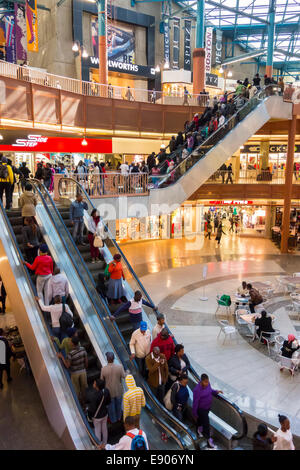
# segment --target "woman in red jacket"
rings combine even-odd
[[[110,274],[110,278],[108,284],[107,297],[112,300],[116,303],[121,303],[121,297],[125,297],[125,291],[123,287],[122,280],[125,280],[125,277],[123,271],[121,260],[121,254],[115,254],[112,261],[109,265],[108,270]]]
[[[53,271],[53,262],[52,258],[48,254],[48,248],[46,244],[41,244],[39,250],[39,256],[36,257],[32,265],[24,261],[23,262],[27,267],[35,272],[36,276],[36,280],[37,296],[42,299],[45,305],[49,305],[48,297],[46,294],[47,281],[51,278]]]

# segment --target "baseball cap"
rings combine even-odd
[[[146,331],[147,329],[147,323],[145,321],[141,321],[140,326],[140,330],[142,331]]]

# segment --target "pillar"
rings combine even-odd
[[[237,152],[236,151],[232,157],[233,175],[234,175],[233,178],[234,182],[237,183],[239,179],[240,173],[240,148]]]
[[[282,226],[281,237],[281,253],[288,253],[288,245],[290,222],[290,216],[291,202],[293,182],[293,172],[294,158],[295,146],[296,124],[296,115],[293,115],[292,119],[289,123],[288,143],[286,164],[285,179],[285,185],[283,212]]]
[[[270,142],[269,140],[265,140],[260,142],[260,170],[267,169],[269,166],[269,150]]]
[[[270,0],[269,9],[269,15],[268,34],[267,55],[266,72],[267,77],[272,77],[273,69],[273,58],[274,46],[275,24],[275,23],[276,1],[277,0]]]
[[[271,229],[273,225],[272,224],[272,214],[271,201],[267,201],[268,205],[266,206],[265,207],[266,212],[265,219],[265,237],[267,238],[271,238]]]
[[[98,25],[99,47],[99,83],[107,85],[108,81],[107,60],[107,49],[106,26],[107,1],[108,0],[98,0]]]
[[[198,0],[197,5],[197,13],[196,36],[196,47],[193,52],[193,94],[199,94],[205,87],[205,58],[204,37],[204,33],[205,29],[204,24],[205,15],[204,17],[205,5],[205,0]]]

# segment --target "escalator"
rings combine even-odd
[[[95,289],[98,275],[103,275],[106,264],[112,260],[114,254],[119,253],[122,258],[122,263],[126,280],[125,285],[127,299],[131,299],[135,290],[139,290],[143,293],[143,298],[153,305],[151,298],[140,281],[137,277],[128,261],[106,227],[105,246],[103,250],[102,262],[92,264],[90,261],[89,246],[79,247],[81,257],[77,257],[77,262],[81,272],[88,270]],[[244,437],[247,433],[247,425],[244,417],[241,411],[232,403],[227,400],[223,397],[217,397],[214,401],[212,412],[216,412],[219,420],[229,424],[235,431],[233,434],[233,440],[238,440]],[[132,332],[133,332],[129,317],[129,312],[124,312],[118,316],[116,321],[112,326],[127,351],[127,358],[130,354],[128,346]],[[94,207],[92,202],[86,192],[77,181],[68,178],[68,186],[73,185],[71,193],[75,195],[79,192],[83,195],[88,205],[88,211],[90,214]],[[57,208],[68,230],[68,243],[74,244],[71,234],[72,227],[69,217],[69,207],[59,206]],[[156,322],[157,313],[148,307],[144,307],[143,312],[143,320],[147,321],[150,331]],[[189,385],[191,392],[201,379],[192,367],[189,369]],[[185,424],[196,434],[196,427],[189,413]],[[116,306],[107,304],[106,307],[110,314],[114,313]],[[146,382],[141,378],[144,388]],[[202,446],[203,442],[200,440],[198,445]]]

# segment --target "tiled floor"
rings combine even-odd
[[[241,281],[270,281],[275,285],[277,275],[299,271],[298,267],[299,259],[297,255],[281,255],[270,240],[234,235],[223,239],[221,248],[216,248],[214,241],[200,239],[198,249],[191,249],[190,241],[184,240],[152,241],[123,244],[122,248],[131,263],[142,278],[142,282],[161,311],[166,313],[168,322],[178,341],[182,341],[198,372],[207,371],[216,385],[245,410],[270,423],[276,425],[278,412],[290,415],[294,432],[300,435],[300,407],[299,396],[300,372],[292,380],[288,372],[280,373],[279,368],[273,357],[269,358],[264,346],[251,343],[248,339],[240,335],[223,343],[223,338],[217,336],[220,330],[215,314],[217,305],[215,298],[217,293],[228,293],[233,297]],[[291,320],[285,308],[289,297],[274,297],[270,303],[270,309],[276,318],[275,326],[285,338],[289,333],[299,334],[296,328],[300,323]],[[204,262],[208,266],[207,277],[204,281],[202,275]],[[204,287],[208,301],[200,300]]]

